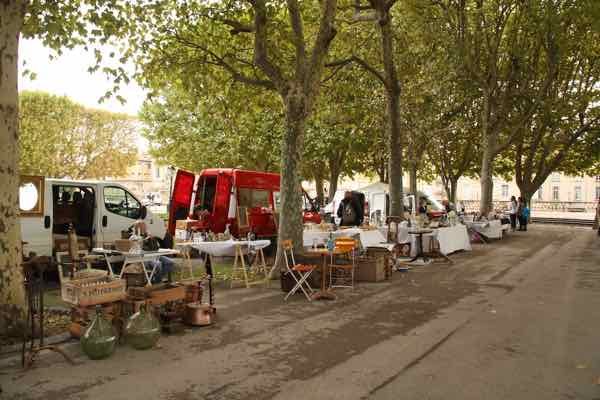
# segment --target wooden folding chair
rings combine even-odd
[[[296,283],[290,292],[285,296],[284,301],[299,290],[301,289],[308,301],[312,300],[311,296],[314,292],[314,291],[307,280],[312,273],[318,266],[312,265],[296,264],[294,257],[292,241],[290,240],[286,240],[282,242],[282,247],[284,251],[284,255],[286,268],[293,278]]]
[[[358,246],[357,245],[356,240],[348,237],[335,238],[334,244],[335,246],[334,250],[335,258],[340,261],[344,260],[346,263],[335,262],[332,256],[332,262],[329,268],[330,276],[330,288],[354,288],[355,260],[355,252]]]

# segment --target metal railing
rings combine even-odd
[[[576,212],[584,212],[591,213],[595,212],[597,206],[597,202],[577,202],[555,201],[540,201],[532,200],[530,209],[533,211]],[[474,212],[479,210],[480,204],[480,200],[463,200],[462,203],[464,205],[467,212]],[[493,209],[507,209],[510,205],[510,201],[506,200],[507,201],[493,201]]]

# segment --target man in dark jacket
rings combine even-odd
[[[346,191],[344,197],[339,206],[337,212],[337,216],[341,219],[340,226],[361,226],[363,219],[362,208],[356,199],[350,191]]]

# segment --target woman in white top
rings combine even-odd
[[[510,214],[511,231],[512,229],[513,233],[516,229],[516,225],[518,208],[518,204],[516,200],[515,196],[511,196],[511,201],[509,214]]]

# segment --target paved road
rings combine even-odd
[[[533,225],[529,232],[515,234],[500,242],[475,247],[473,252],[454,255],[455,264],[426,266],[407,274],[396,274],[391,282],[361,285],[352,293],[344,291],[336,302],[308,304],[299,297],[285,304],[277,289],[225,290],[218,291],[219,321],[215,326],[161,339],[161,348],[139,353],[124,346],[109,360],[93,362],[78,355],[79,366],[71,367],[52,355],[41,360],[35,369],[23,374],[7,361],[0,362],[0,379],[7,399],[155,399],[445,399],[600,399],[600,356],[597,352],[600,328],[600,242],[590,229]],[[76,345],[67,350],[79,355]]]

